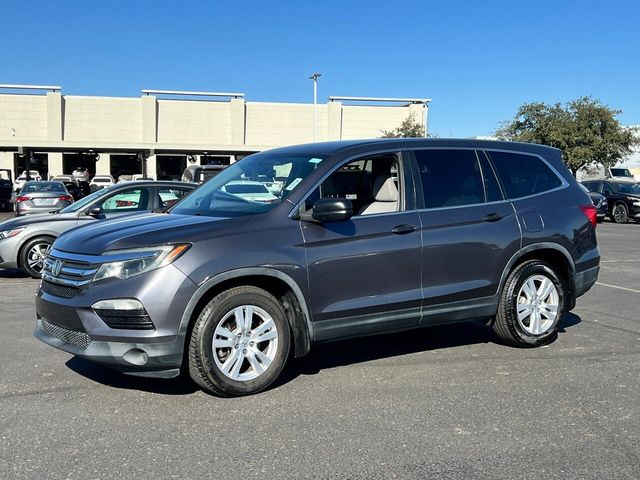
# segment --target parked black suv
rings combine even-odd
[[[562,162],[559,150],[537,145],[467,140],[402,139],[322,143],[284,148],[251,155],[227,168],[164,214],[152,214],[90,224],[60,236],[49,254],[36,300],[37,318],[36,336],[48,344],[135,375],[175,377],[183,366],[202,388],[219,395],[245,395],[263,390],[281,373],[291,349],[296,357],[304,356],[315,342],[477,319],[487,320],[504,342],[529,348],[554,341],[565,314],[596,281],[600,257],[595,235],[596,209]],[[255,179],[274,170],[284,181],[276,202],[255,201],[224,189],[229,183]]]
[[[608,202],[608,215],[615,223],[627,223],[630,218],[640,222],[640,183],[630,180],[623,180],[607,179],[605,180],[584,181],[583,184],[590,191],[599,193],[605,196]]]

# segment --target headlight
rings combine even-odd
[[[121,250],[108,252],[109,256],[118,257],[118,260],[103,263],[98,269],[93,278],[94,282],[109,278],[115,278],[126,279],[170,264],[182,255],[190,246],[190,244],[179,244],[177,245],[166,245],[141,249]]]
[[[0,231],[0,240],[16,236],[21,233],[24,229],[24,227],[15,229],[12,230]]]

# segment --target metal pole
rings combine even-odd
[[[314,73],[308,78],[313,80],[314,84],[314,142],[318,141],[317,140],[317,80],[321,75],[321,73]]]
[[[313,83],[314,81],[314,144],[317,140],[317,77],[314,76]]]

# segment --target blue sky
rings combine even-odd
[[[329,95],[431,97],[430,130],[442,137],[492,134],[501,121],[511,118],[521,103],[531,101],[562,102],[588,94],[624,112],[619,118],[625,124],[640,124],[640,2],[634,1],[440,1],[388,2],[368,1],[162,1],[3,1],[1,83],[61,84],[63,93],[81,95],[138,96],[142,88],[246,92],[246,100],[261,101],[311,102],[313,86],[307,76],[316,71],[324,73],[319,82],[319,99],[324,102]]]

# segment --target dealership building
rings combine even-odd
[[[188,164],[228,164],[248,154],[276,147],[317,141],[340,140],[380,137],[382,131],[396,128],[411,115],[416,122],[426,125],[429,99],[342,97],[330,97],[326,103],[283,103],[246,101],[243,93],[193,92],[158,90],[142,90],[140,97],[113,97],[64,95],[60,86],[0,85],[0,169],[12,169],[14,178],[30,165],[30,169],[39,171],[43,178],[70,173],[77,167],[87,167],[92,174],[110,174],[114,176],[139,173],[158,179],[178,179]]]

